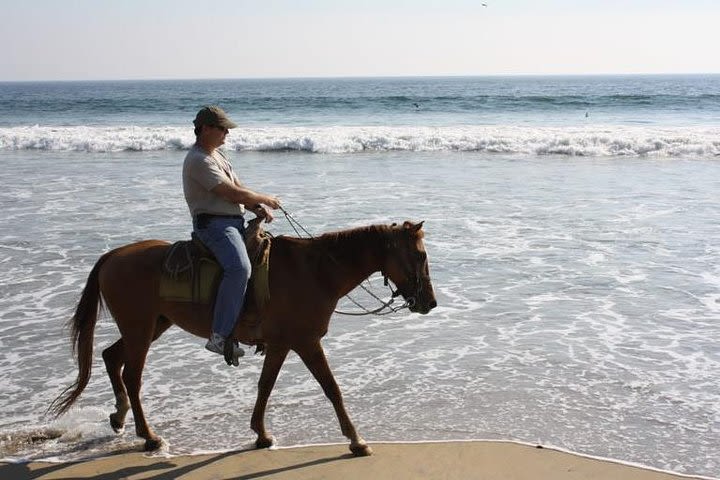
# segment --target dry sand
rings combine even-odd
[[[125,478],[130,479],[284,479],[397,480],[402,479],[565,480],[574,479],[643,480],[662,480],[696,478],[673,474],[531,446],[507,442],[471,441],[439,443],[372,443],[374,456],[353,459],[346,445],[313,446],[267,450],[250,450],[204,455],[170,457],[148,456],[142,453],[126,453],[78,463],[52,463],[0,464],[0,480],[28,479],[74,479],[89,478],[100,480]]]

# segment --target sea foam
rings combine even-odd
[[[226,148],[237,151],[296,151],[310,153],[347,153],[395,151],[428,152],[438,151],[482,152],[512,154],[586,156],[654,156],[659,157],[720,156],[720,127],[685,127],[671,128],[628,126],[541,127],[507,126],[456,126],[434,127],[392,126],[340,126],[306,127],[274,126],[258,128],[254,127],[234,129],[226,140]],[[192,131],[183,127],[153,127],[119,126],[110,127],[80,126],[64,127],[25,126],[0,128],[0,150],[33,150],[95,152],[178,150],[188,149],[194,142]]]

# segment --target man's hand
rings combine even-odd
[[[271,209],[275,209],[279,208],[281,204],[279,199],[277,197],[273,196],[264,196],[264,197],[261,203],[271,208]]]
[[[255,215],[260,218],[263,218],[265,222],[270,223],[274,218],[271,209],[264,205],[258,203],[252,210]]]

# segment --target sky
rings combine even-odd
[[[0,63],[0,81],[143,79],[480,75],[551,74],[720,73],[720,0],[604,0],[546,0],[487,0],[483,1],[457,0],[263,0],[119,0],[114,2],[91,0],[36,0],[24,2],[0,0],[2,19],[0,42],[5,46]]]

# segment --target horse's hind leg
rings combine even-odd
[[[287,347],[282,347],[274,345],[270,345],[267,350],[261,375],[258,384],[258,394],[251,420],[251,428],[257,433],[258,437],[256,443],[256,448],[267,448],[273,445],[273,441],[272,436],[268,434],[265,428],[264,419],[267,403],[281,367],[284,362],[289,350]]]
[[[115,405],[116,409],[115,413],[110,414],[110,422],[111,426],[116,433],[120,433],[124,427],[126,414],[130,408],[130,403],[125,385],[122,378],[122,372],[125,355],[122,338],[103,351],[102,355],[104,360],[107,372],[111,382],[116,401]]]
[[[356,456],[367,456],[372,454],[372,450],[358,434],[345,409],[341,393],[328,364],[325,354],[319,341],[296,350],[307,367],[319,383],[327,397],[332,403],[339,421],[342,433],[351,441],[350,446],[351,452]]]
[[[102,355],[105,363],[107,372],[111,382],[116,401],[116,411],[109,416],[111,426],[116,433],[120,433],[124,428],[126,416],[131,406],[125,384],[122,377],[123,367],[125,363],[125,352],[122,338],[104,350]],[[163,332],[171,326],[171,322],[162,316],[157,322],[155,332],[152,340],[154,341],[161,336]]]

